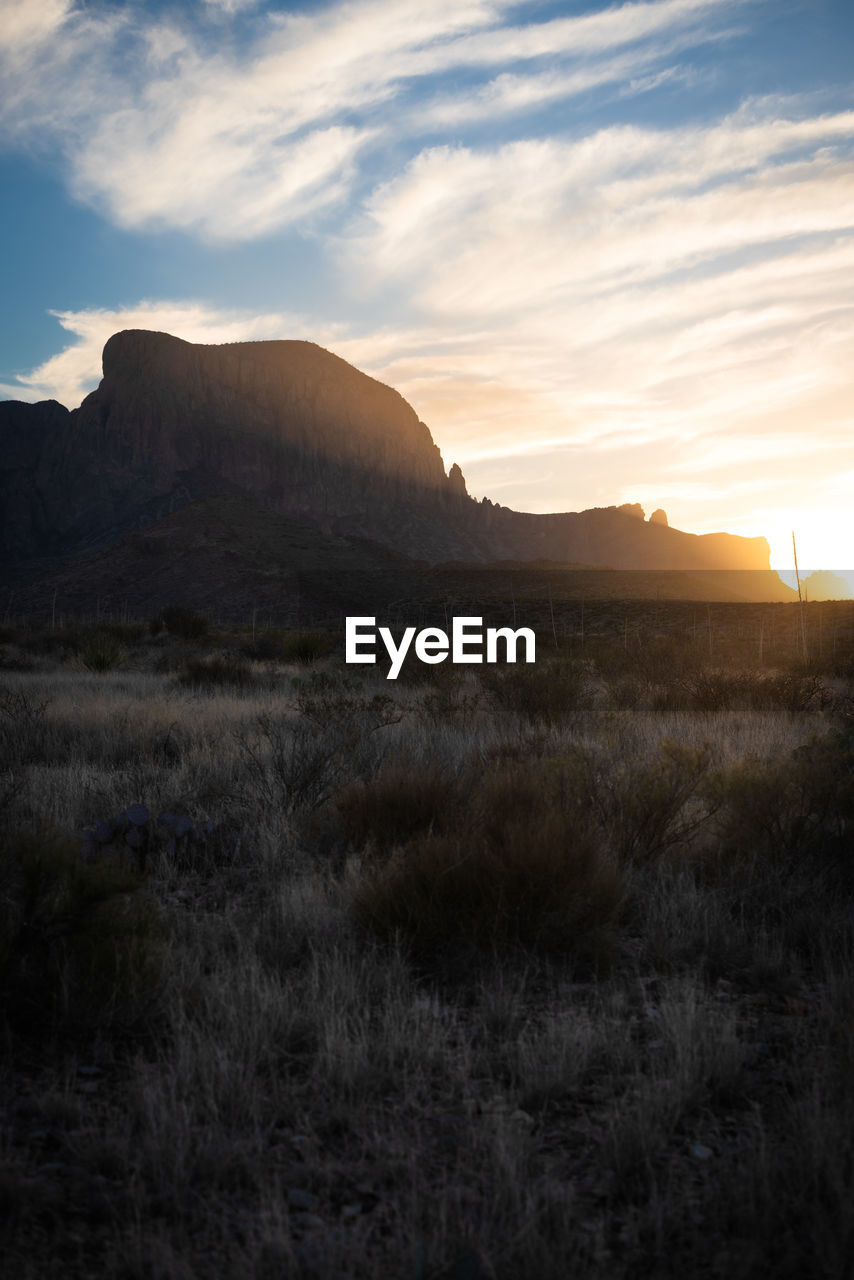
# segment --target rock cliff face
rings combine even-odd
[[[439,452],[426,427],[397,392],[370,378],[337,357],[308,342],[266,342],[201,347],[157,332],[127,331],[110,338],[103,352],[103,382],[63,423],[53,411],[38,418],[39,405],[30,408],[29,479],[44,501],[46,520],[31,530],[39,552],[52,553],[105,544],[132,527],[144,527],[189,501],[218,492],[249,493],[272,508],[331,522],[348,511],[361,512],[381,498],[395,503],[417,494],[434,497],[451,492]],[[6,435],[22,434],[21,406],[6,412]],[[16,517],[15,549],[21,546],[22,525]]]
[[[113,336],[104,348],[102,384],[72,413],[51,400],[38,405],[0,403],[0,550],[8,567],[111,545],[125,534],[151,526],[189,503],[222,495],[249,497],[265,508],[309,522],[325,533],[368,538],[407,555],[432,562],[548,559],[623,568],[768,569],[768,543],[721,534],[699,537],[646,521],[639,505],[552,515],[529,515],[469,497],[458,465],[446,476],[442,459],[427,427],[399,394],[311,342],[285,341],[201,346],[149,331],[126,331]]]
[[[199,469],[229,477],[239,487],[276,495],[277,487],[289,485],[288,463],[291,452],[310,460],[326,460],[404,488],[442,489],[447,483],[441,456],[427,428],[399,393],[364,374],[336,356],[307,341],[278,341],[201,346],[158,333],[128,331],[114,335],[103,350],[103,382],[81,407],[78,424],[79,436],[103,459],[135,475],[148,468],[156,485],[165,486],[177,473]]]
[[[46,491],[40,471],[40,466],[49,444],[60,439],[68,428],[70,416],[68,410],[57,402],[52,400],[33,405],[15,401],[0,402],[0,555],[11,560],[29,558],[49,542],[52,516],[50,497]]]

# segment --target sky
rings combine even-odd
[[[0,0],[0,399],[57,399],[72,408],[99,382],[102,344],[117,329],[150,327],[201,343],[291,337],[316,341],[402,392],[430,428],[447,464],[460,463],[471,492],[523,511],[565,511],[637,501],[689,532],[726,531],[769,538],[774,567],[790,568],[793,528],[802,569],[854,570],[854,8],[850,0],[649,0],[639,3],[377,0],[292,4],[245,0]]]

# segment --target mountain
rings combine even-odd
[[[103,381],[75,412],[65,412],[53,401],[42,405],[0,404],[0,446],[4,516],[0,547],[12,557],[68,554],[115,541],[125,531],[144,528],[191,501],[217,494],[248,494],[274,510],[305,517],[330,530],[343,516],[354,530],[369,532],[376,523],[376,502],[386,507],[382,529],[414,499],[435,506],[442,493],[454,493],[428,429],[397,392],[370,378],[337,357],[308,342],[268,342],[202,346],[145,330],[114,334],[103,350]],[[25,449],[17,442],[24,433],[29,441]]]
[[[846,578],[830,571],[824,570],[811,573],[801,581],[805,599],[815,601],[842,600],[851,598],[851,588]]]
[[[622,569],[769,570],[768,542],[725,534],[691,535],[669,527],[662,511],[647,522],[639,505],[548,515],[519,513],[469,496],[459,466],[446,470],[430,431],[400,394],[310,341],[276,341],[200,346],[155,331],[129,330],[111,336],[103,351],[103,380],[78,408],[70,412],[52,400],[40,404],[0,403],[0,541],[6,585],[26,583],[84,553],[121,545],[128,535],[144,533],[190,505],[237,497],[314,529],[325,538],[357,539],[427,563],[549,560]]]

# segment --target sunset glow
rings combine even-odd
[[[793,528],[803,569],[854,570],[854,95],[854,15],[845,0],[654,0],[616,5],[458,0],[425,6],[406,0],[288,5],[218,0],[151,5],[0,0],[0,114],[7,256],[0,395],[20,399],[56,398],[72,407],[98,383],[102,343],[117,329],[145,326],[202,343],[291,336],[316,341],[401,391],[431,429],[447,463],[461,464],[470,492],[524,511],[562,511],[637,501],[691,532],[724,531],[768,538],[772,567],[790,569]]]

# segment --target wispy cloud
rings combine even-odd
[[[388,350],[382,375],[414,399],[427,422],[441,422],[440,443],[453,449],[479,492],[501,492],[503,502],[548,510],[622,500],[656,501],[657,489],[684,493],[674,518],[686,528],[721,527],[722,492],[744,532],[761,533],[784,492],[795,509],[800,485],[853,455],[851,351],[854,347],[854,112],[809,115],[807,102],[752,102],[714,125],[660,129],[614,126],[579,140],[529,139],[493,147],[431,148],[375,192],[343,252],[366,267],[362,287],[405,286],[423,321],[420,355],[408,338],[397,356]],[[831,515],[852,540],[851,519],[838,502]],[[690,484],[700,475],[706,496],[690,500]],[[441,332],[446,352],[430,345]]]
[[[412,110],[406,124],[416,133],[434,133],[450,127],[494,120],[498,117],[523,115],[603,87],[619,86],[620,96],[635,96],[648,92],[665,82],[693,79],[696,72],[676,65],[660,67],[662,62],[687,47],[726,38],[727,32],[709,32],[704,37],[695,32],[678,40],[648,43],[615,56],[595,57],[567,66],[565,59],[545,70],[505,71],[481,85],[465,91],[443,92]]]
[[[514,143],[492,150],[434,148],[418,157],[404,174],[378,191],[346,252],[370,271],[370,280],[405,281],[428,329],[489,331],[494,368],[527,389],[547,386],[550,407],[562,399],[567,434],[613,447],[625,435],[676,430],[693,434],[760,413],[802,403],[804,396],[839,392],[848,382],[843,349],[854,322],[854,160],[854,113],[803,119],[760,115],[750,108],[710,129],[655,130],[615,127],[573,144],[550,139]],[[483,394],[479,371],[475,371],[463,405]],[[467,359],[462,341],[457,364]],[[481,448],[493,447],[479,432]]]
[[[261,0],[203,0],[203,3],[207,5],[210,9],[224,13],[230,16],[246,9],[255,7]]]
[[[0,49],[4,54],[11,53],[20,54],[40,45],[54,36],[64,23],[72,7],[72,0],[43,0],[37,5],[20,4],[20,0],[0,0]]]
[[[442,54],[449,54],[452,62],[462,65],[494,65],[500,63],[513,63],[562,55],[585,56],[622,48],[663,34],[667,36],[682,28],[702,26],[719,15],[726,18],[757,0],[651,0],[644,3],[624,3],[579,16],[523,25],[506,25],[498,29],[457,38]]]
[[[212,39],[208,25],[178,15],[154,16],[132,5],[118,10],[51,0],[34,9],[15,0],[2,0],[10,15],[5,38],[15,57],[8,62],[1,122],[9,139],[63,150],[73,193],[126,228],[177,227],[222,240],[248,239],[312,217],[354,190],[366,150],[386,139],[413,148],[426,125],[433,131],[497,112],[507,115],[608,83],[620,82],[623,91],[644,92],[646,75],[673,51],[715,38],[720,21],[757,0],[660,0],[632,3],[577,17],[509,25],[505,15],[521,8],[507,0],[437,0],[427,7],[418,0],[350,0],[304,14],[269,12],[231,0],[208,0],[204,8],[228,19],[243,8],[241,40]],[[469,86],[436,96],[433,79],[463,70],[475,77]],[[400,110],[387,111],[391,100],[401,100]]]
[[[537,309],[559,290],[601,288],[657,277],[731,252],[796,236],[850,228],[854,223],[854,112],[807,119],[756,118],[747,110],[711,128],[646,130],[631,126],[614,126],[572,143],[552,138],[513,142],[492,150],[438,147],[420,153],[405,172],[380,188],[369,201],[367,218],[353,258],[369,262],[371,272],[412,279],[424,305],[437,312]]]

